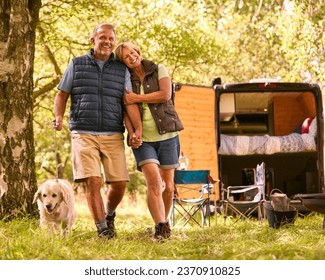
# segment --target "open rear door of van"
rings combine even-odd
[[[180,147],[182,155],[188,159],[187,169],[192,170],[209,170],[213,179],[218,179],[218,168],[214,119],[215,111],[215,94],[212,87],[189,84],[184,84],[176,83],[174,86],[174,101],[177,112],[184,126],[184,130],[180,131],[179,135],[180,139]],[[213,198],[219,199],[219,193],[216,192],[215,197],[213,194]]]
[[[266,196],[274,189],[278,189],[290,197],[298,193],[303,194],[324,192],[324,130],[323,107],[321,90],[318,84],[296,83],[288,83],[261,81],[260,82],[229,84],[220,84],[214,85],[215,99],[215,124],[219,179],[224,183],[224,187],[232,185],[248,185],[253,180],[251,171],[261,162],[265,163],[267,179]]]

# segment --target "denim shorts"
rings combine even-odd
[[[166,140],[154,142],[143,142],[139,148],[133,149],[133,152],[137,163],[137,167],[140,171],[142,166],[147,163],[154,163],[158,164],[161,169],[173,169],[179,167],[180,144],[179,140],[179,136],[177,136]]]

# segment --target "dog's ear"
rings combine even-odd
[[[36,203],[37,200],[40,199],[41,193],[41,189],[39,188],[35,194],[34,196],[33,203]]]
[[[34,196],[33,203],[35,203],[38,199],[41,200],[41,194],[42,190],[46,184],[47,183],[44,183],[39,186],[37,191]]]
[[[60,188],[63,202],[66,204],[68,204],[68,201],[72,200],[71,199],[70,194],[68,190],[65,185],[63,185],[62,181],[60,184]]]

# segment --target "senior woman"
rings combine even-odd
[[[143,128],[142,141],[142,145],[132,147],[132,143],[128,143],[132,148],[137,163],[137,167],[144,175],[147,187],[147,204],[152,218],[155,224],[155,230],[154,239],[163,240],[169,238],[171,234],[171,229],[168,220],[169,213],[172,205],[174,186],[174,171],[178,166],[180,147],[178,132],[184,128],[174,107],[172,99],[172,84],[166,68],[163,64],[157,64],[152,61],[143,59],[140,48],[130,42],[125,42],[118,45],[115,51],[116,58],[126,64],[129,69],[131,74],[132,90],[126,89],[127,93],[124,98],[124,102],[126,106],[130,104],[138,104],[141,112]],[[125,121],[129,134],[133,131],[132,126],[127,117]]]

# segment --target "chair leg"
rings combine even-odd
[[[187,210],[185,214],[184,214],[180,220],[184,219],[182,218],[186,219],[186,220],[182,226],[183,228],[188,222],[192,221],[194,222],[201,227],[203,227],[203,225],[204,221],[203,221],[201,226],[200,224],[194,217],[194,216],[198,211],[203,211],[201,207],[197,207],[195,211],[191,213],[191,212],[195,207],[196,206],[192,206],[189,210]],[[203,215],[202,214],[202,212],[201,213],[201,214],[204,219],[204,212]]]
[[[224,202],[225,207],[224,207],[223,211],[225,211],[223,213],[224,223],[225,225],[227,217],[228,209],[228,202]]]
[[[176,216],[174,211],[174,227],[181,223],[181,221],[185,220],[185,222],[180,226],[183,227],[191,220],[194,222],[198,225],[201,226],[200,223],[192,216],[200,209],[197,209],[192,215],[191,211],[193,210],[194,206],[190,207],[192,208],[187,209],[178,201],[176,201],[177,205],[175,207],[174,205],[174,210],[175,210],[179,213],[181,217],[179,218],[177,222],[176,221]]]
[[[205,207],[206,212],[205,210],[205,214],[204,215],[204,211],[203,212],[204,216],[204,225],[206,225],[206,220],[208,220],[208,225],[210,228],[210,219],[211,213],[210,204],[210,200],[208,200],[204,202],[202,206],[202,209],[204,210]]]
[[[262,200],[259,204],[259,221],[262,222],[266,219],[266,214],[263,207],[263,203]]]
[[[262,216],[261,211],[260,204],[258,204],[255,206],[250,207],[246,209],[247,210],[243,212],[236,208],[237,207],[233,205],[227,201],[225,202],[226,206],[224,216],[224,221],[225,223],[228,214],[228,210],[232,211],[235,214],[239,216],[239,219],[244,218],[242,219],[246,219],[248,218],[257,210],[258,217],[259,221],[261,216]]]
[[[209,203],[206,201],[202,203],[197,205],[193,205],[189,208],[185,208],[182,204],[177,201],[176,202],[173,207],[173,225],[174,227],[179,224],[183,227],[191,221],[192,221],[199,226],[202,227],[206,226],[208,221],[208,223],[209,227],[210,225],[210,214]],[[181,217],[176,222],[176,212],[180,214]],[[201,218],[201,222],[200,224],[199,220],[194,216],[198,214]],[[182,224],[180,222],[184,221]]]
[[[179,201],[180,200],[175,199],[173,202],[172,217],[172,224],[174,228],[183,218],[185,218],[186,214],[187,211]],[[176,215],[177,213],[181,215],[181,219],[180,217],[179,221],[176,221]],[[185,211],[185,215],[184,213]]]

